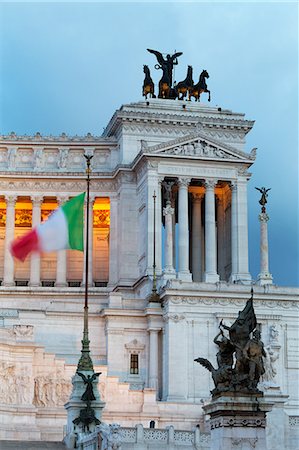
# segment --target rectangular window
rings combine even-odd
[[[130,374],[139,374],[139,367],[138,354],[131,354],[130,357]]]

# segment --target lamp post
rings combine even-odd
[[[90,356],[90,351],[89,344],[90,342],[88,334],[88,273],[89,267],[88,263],[89,259],[89,202],[90,180],[90,176],[91,170],[90,166],[93,155],[88,155],[84,154],[86,161],[87,166],[86,171],[87,176],[86,180],[87,184],[86,209],[86,240],[85,244],[86,248],[85,255],[85,291],[84,314],[84,323],[83,336],[82,343],[81,356],[79,360],[77,368],[77,372],[86,371],[93,371],[93,364],[92,360]]]

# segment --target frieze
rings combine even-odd
[[[72,384],[70,379],[62,377],[62,372],[61,374],[58,370],[56,374],[49,374],[37,376],[34,380],[34,393],[33,404],[40,407],[53,406],[61,406],[65,404],[68,400],[70,396],[72,388]]]
[[[241,299],[221,298],[209,298],[175,297],[169,297],[167,300],[176,305],[185,303],[194,305],[197,304],[201,304],[209,306],[212,305],[222,305],[224,306],[228,304],[233,305],[240,306],[244,305],[245,300]],[[282,309],[299,308],[299,301],[289,300],[267,300],[255,299],[255,307],[263,306],[270,309],[274,309],[280,306]],[[268,317],[273,317],[272,315]],[[266,318],[269,316],[265,316]]]
[[[13,362],[0,361],[0,391],[1,403],[6,404],[32,404],[33,392],[33,387],[32,378],[28,375],[30,372],[30,367],[23,367],[19,370]]]
[[[217,418],[211,418],[210,421],[210,425],[211,429],[219,428],[224,427],[246,427],[265,428],[266,424],[266,419],[264,418],[256,418],[248,417],[244,418],[240,417],[221,417]]]
[[[60,182],[62,181],[38,181],[40,182],[25,180],[15,180],[14,182],[3,180],[0,183],[0,189],[3,191],[7,191],[20,192],[20,195],[24,195],[24,192],[28,192],[30,193],[38,190],[42,191],[44,196],[53,195],[53,192],[71,192],[78,193],[84,191],[86,188],[86,182],[82,180]],[[94,190],[94,195],[100,191],[104,192],[108,192],[114,191],[115,184],[113,180],[108,180],[100,181],[92,180],[91,185],[91,194]]]

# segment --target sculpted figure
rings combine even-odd
[[[223,330],[220,329],[220,331],[214,339],[214,343],[219,346],[219,350],[216,356],[217,358],[218,367],[221,368],[219,367],[227,366],[232,368],[233,364],[233,354],[235,350],[235,348],[231,343],[229,339],[224,336]],[[222,337],[219,341],[218,337],[220,336]]]
[[[183,54],[182,52],[178,52],[172,55],[168,54],[167,55],[165,60],[163,56],[159,51],[158,51],[150,49],[147,49],[148,51],[156,56],[158,63],[155,67],[159,69],[162,69],[163,73],[163,76],[169,80],[169,86],[172,87],[172,74],[174,65],[178,64],[177,58]]]
[[[249,361],[249,383],[248,387],[252,390],[256,389],[261,376],[265,373],[263,362],[263,357],[266,357],[266,355],[262,341],[260,340],[261,334],[259,330],[255,330],[253,334],[253,338],[248,341],[243,351],[244,355]]]
[[[121,450],[121,442],[120,425],[115,423],[109,425],[104,423],[101,423],[99,427],[100,432],[102,439],[101,450]]]
[[[95,373],[91,376],[89,375],[86,377],[83,373],[77,372],[77,374],[83,379],[85,386],[86,384],[86,389],[81,398],[82,401],[84,401],[88,402],[96,400],[96,398],[93,391],[93,381],[102,373]]]
[[[59,158],[60,156],[59,163],[59,167],[61,168],[65,168],[67,163],[68,153],[68,149],[60,149],[60,153]]]
[[[265,187],[259,188],[255,187],[255,189],[259,191],[262,195],[260,201],[259,199],[259,203],[262,207],[266,207],[265,206],[267,202],[267,198],[268,196],[267,192],[272,189],[270,188],[266,189]]]
[[[38,169],[42,167],[42,150],[43,149],[39,148],[35,150],[35,168]]]
[[[264,385],[265,388],[270,387],[275,387],[278,385],[275,383],[275,379],[277,372],[274,362],[279,358],[279,352],[272,349],[271,346],[266,346],[265,351],[267,356],[263,358],[263,361],[265,372],[262,376],[262,381]]]

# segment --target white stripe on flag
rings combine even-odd
[[[49,219],[38,226],[37,231],[39,238],[40,250],[43,251],[48,252],[60,250],[68,248],[69,244],[68,237],[68,226],[64,212],[60,209],[57,209],[49,218]]]

